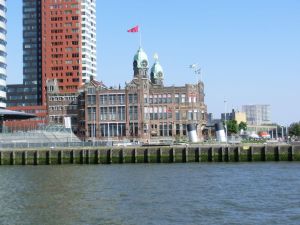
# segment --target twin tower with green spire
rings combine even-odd
[[[134,77],[141,76],[144,78],[148,78],[148,69],[149,63],[147,55],[144,50],[140,47],[134,57],[133,64],[134,73]],[[152,67],[151,66],[150,77],[151,83],[154,85],[163,85],[164,75],[163,69],[159,62],[159,59],[157,54],[155,52],[154,57],[155,62]]]

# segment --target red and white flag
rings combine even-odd
[[[127,32],[134,33],[139,32],[139,26],[138,25],[128,30],[127,31]]]

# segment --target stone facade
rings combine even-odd
[[[85,84],[79,94],[77,102],[78,106],[77,124],[76,133],[81,139],[88,140],[111,140],[116,141],[125,140],[149,142],[154,139],[174,139],[187,136],[187,124],[197,124],[197,133],[200,141],[202,138],[202,132],[207,122],[207,108],[204,102],[204,85],[202,81],[195,84],[186,84],[183,86],[164,86],[163,79],[163,71],[158,62],[158,56],[151,70],[150,79],[148,75],[148,60],[146,54],[140,48],[134,58],[133,67],[134,72],[132,81],[126,84],[124,88],[108,88],[103,83],[92,79],[89,83]],[[49,116],[53,112],[49,101]],[[49,93],[49,99],[54,98],[53,94]]]

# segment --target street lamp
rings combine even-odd
[[[95,144],[96,128],[95,130],[96,126],[96,112],[93,111],[92,113],[93,117],[93,120],[92,133],[93,147]]]
[[[225,98],[224,103],[224,111],[225,111],[224,116],[224,120],[225,126],[224,124],[225,131],[226,141],[227,143],[227,117],[226,119],[227,115],[226,116],[227,112],[227,102]]]

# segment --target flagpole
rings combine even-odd
[[[141,49],[142,45],[142,33],[140,29],[139,34],[139,46]]]

